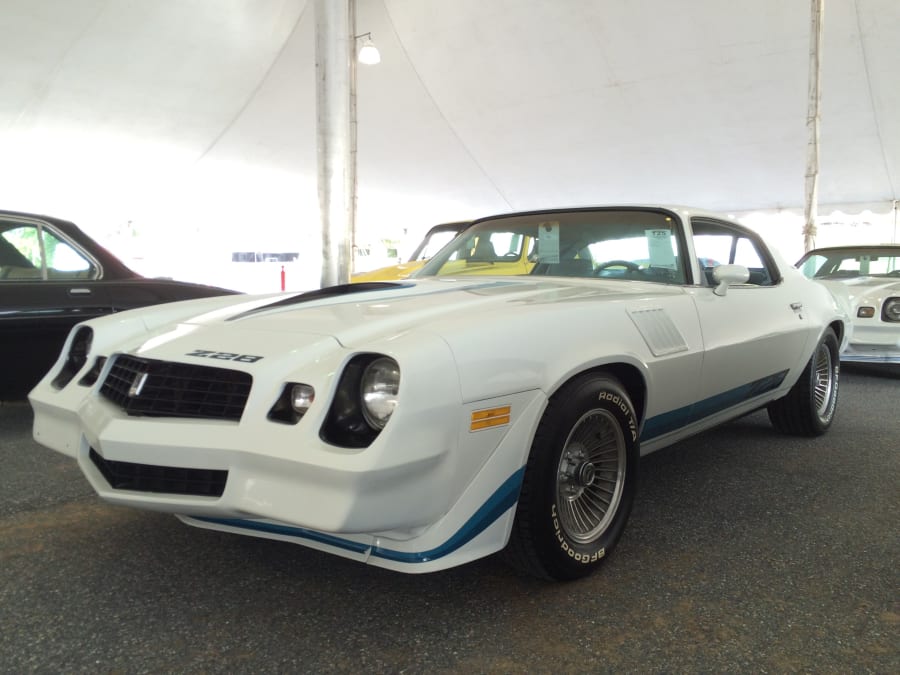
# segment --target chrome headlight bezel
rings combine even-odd
[[[882,307],[882,320],[886,322],[895,323],[900,322],[900,297],[893,296],[886,299]]]
[[[399,366],[393,358],[387,357],[380,357],[369,363],[363,371],[360,381],[360,391],[361,409],[366,422],[375,429],[383,429],[387,423],[398,403],[400,376]]]
[[[388,422],[399,402],[399,364],[392,358],[380,353],[360,353],[352,357],[343,368],[325,420],[320,431],[320,439],[332,445],[347,448],[366,448],[375,440]]]

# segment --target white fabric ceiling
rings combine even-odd
[[[807,0],[359,0],[357,30],[371,33],[382,54],[381,65],[359,67],[359,230],[377,233],[514,209],[619,202],[685,203],[726,211],[803,206],[810,4]],[[0,0],[0,207],[46,212],[80,221],[87,228],[176,228],[183,233],[221,229],[231,251],[296,231],[317,232],[313,0]],[[900,3],[896,0],[825,0],[820,205],[881,204],[896,200],[900,178]]]

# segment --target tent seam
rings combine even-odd
[[[858,0],[854,0],[854,7],[861,54],[872,115],[886,177],[891,194],[891,199],[896,200],[897,196],[886,153],[885,151],[877,109],[875,105],[874,94],[870,76],[868,59],[862,27]]]
[[[480,172],[511,211],[513,207],[504,193],[488,173],[461,137],[453,125],[445,115],[411,59],[409,54],[397,29],[386,1],[381,0],[389,23],[407,63],[437,112],[451,133]]]
[[[304,6],[278,52],[273,57],[264,74],[229,121],[216,136],[198,156],[194,161],[194,165],[198,164],[212,151],[243,115],[267,81],[274,67],[278,63],[297,30],[310,4],[308,0]]]

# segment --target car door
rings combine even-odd
[[[0,399],[23,398],[55,361],[71,328],[79,322],[112,312],[109,295],[100,280],[101,270],[97,262],[44,223],[24,219],[18,222],[8,221],[0,222],[0,346],[3,356],[3,373],[0,379]]]
[[[777,267],[763,242],[751,231],[721,221],[693,218],[693,242],[701,273],[700,283],[690,288],[700,320],[704,347],[699,396],[692,413],[693,422],[745,404],[759,395],[778,387],[790,369],[798,364],[806,348],[811,328],[803,313],[802,301],[789,286],[783,283]],[[716,295],[711,271],[720,264],[736,264],[745,266],[751,271],[747,284],[731,285],[723,295]]]

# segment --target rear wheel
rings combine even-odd
[[[775,428],[784,433],[806,436],[817,436],[823,434],[830,427],[836,410],[839,380],[839,350],[837,338],[833,330],[827,329],[800,377],[785,397],[770,403],[767,409],[770,420]]]
[[[526,572],[547,579],[568,580],[586,576],[598,566],[621,536],[632,505],[636,484],[639,455],[636,416],[627,393],[618,381],[606,375],[588,374],[573,380],[552,397],[542,418],[533,442],[521,488],[512,535],[505,554],[513,565]]]

